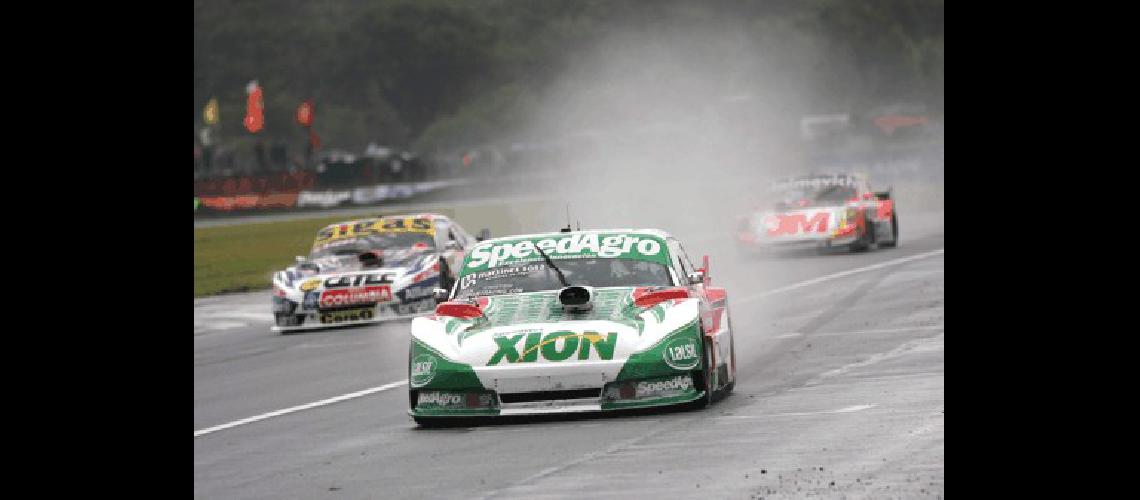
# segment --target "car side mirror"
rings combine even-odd
[[[707,287],[711,284],[711,279],[709,273],[709,258],[707,254],[703,256],[702,262],[703,266],[700,270],[702,274],[703,285]]]
[[[704,281],[704,271],[699,270],[689,273],[688,277],[690,285],[702,284]]]
[[[476,241],[483,241],[491,237],[491,232],[488,227],[481,229],[476,237]]]
[[[874,193],[875,197],[879,200],[890,200],[891,198],[891,194],[889,188],[887,191]]]
[[[444,249],[450,251],[459,250],[461,249],[458,242],[454,240],[451,240],[444,244]]]
[[[448,290],[441,288],[434,288],[432,295],[437,304],[447,301],[449,293]]]

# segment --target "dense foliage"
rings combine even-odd
[[[893,101],[924,102],[935,114],[942,112],[944,3],[940,0],[693,1],[689,0],[232,0],[197,0],[194,11],[194,132],[202,125],[202,106],[215,95],[220,101],[222,142],[232,144],[250,139],[240,123],[245,109],[245,83],[256,78],[265,91],[266,138],[294,143],[306,137],[293,118],[297,105],[307,97],[316,101],[316,129],[326,146],[359,151],[369,142],[424,151],[453,149],[526,132],[526,118],[572,70],[596,50],[599,42],[617,36],[634,36],[646,43],[662,43],[710,63],[709,70],[726,72],[726,80],[746,78],[724,68],[750,68],[751,59],[764,57],[768,68],[775,64],[790,87],[805,87],[818,107],[854,111]],[[702,28],[732,36],[712,41],[684,34]]]

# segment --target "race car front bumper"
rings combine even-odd
[[[758,252],[771,250],[824,249],[851,245],[859,240],[859,235],[855,233],[839,236],[833,236],[827,235],[818,237],[780,238],[757,237],[753,236],[746,237],[742,236],[737,238],[737,244],[743,250]]]
[[[292,324],[275,324],[270,330],[276,332],[288,332],[365,325],[412,318],[432,313],[436,305],[435,300],[431,298],[417,300],[406,303],[397,303],[381,304],[369,307],[347,308],[332,310],[298,310],[278,303],[279,298],[275,297],[273,312],[292,316]]]
[[[704,396],[704,391],[694,386],[694,373],[684,373],[663,377],[610,382],[596,388],[549,391],[537,391],[521,393],[490,390],[451,391],[430,389],[415,391],[414,395],[415,407],[409,410],[409,415],[416,417],[519,416],[592,412],[602,412],[676,405],[695,401]]]
[[[699,318],[694,316],[692,320],[625,358],[556,363],[512,363],[493,365],[472,365],[450,359],[413,335],[409,363],[410,415],[415,418],[531,415],[613,411],[674,405],[698,400],[705,396],[705,369],[704,335]],[[441,400],[449,404],[438,405]]]

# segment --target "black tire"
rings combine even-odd
[[[409,398],[409,410],[414,410],[418,400],[418,390],[412,389],[409,384],[408,394]],[[410,383],[412,375],[413,347],[410,341],[409,345],[407,363],[407,374],[409,382]]]
[[[891,219],[892,240],[888,243],[886,242],[880,243],[880,247],[891,248],[897,247],[898,243],[898,231],[897,214],[892,212]]]
[[[305,316],[285,313],[274,313],[275,319],[275,324],[280,327],[289,327],[302,325]],[[281,334],[288,334],[292,332],[285,331]]]
[[[875,241],[875,231],[873,223],[864,215],[864,233],[860,239],[850,244],[850,251],[858,253],[859,252],[866,252]]]
[[[728,368],[727,372],[731,372],[731,381],[723,388],[723,395],[726,396],[732,392],[734,388],[736,379],[736,374],[735,370],[736,366],[735,361],[735,353],[734,346],[735,330],[732,328],[731,319],[729,319],[729,329],[732,334],[730,338],[730,357],[727,364]]]
[[[441,428],[448,427],[448,423],[445,419],[436,417],[412,417],[418,425],[423,428]]]
[[[702,353],[704,357],[702,370],[696,375],[700,380],[696,381],[698,386],[704,388],[704,395],[694,402],[694,408],[704,408],[709,406],[716,401],[716,392],[713,386],[713,376],[715,368],[712,364],[712,349],[711,342],[704,340]]]
[[[412,419],[422,428],[428,429],[447,428],[468,427],[481,425],[482,421],[477,417],[431,417],[419,416]]]

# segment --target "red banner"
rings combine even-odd
[[[314,107],[311,100],[306,100],[298,108],[296,116],[297,122],[302,126],[307,127],[311,127],[313,120]]]
[[[928,123],[927,117],[923,116],[914,116],[886,115],[874,119],[874,124],[880,128],[886,135],[892,135],[897,128],[918,125],[924,125]]]
[[[297,191],[288,193],[258,194],[228,196],[204,196],[199,198],[202,206],[213,210],[226,211],[259,208],[289,208],[297,205],[298,195]]]
[[[256,133],[262,130],[264,124],[262,92],[261,88],[256,83],[252,83],[247,102],[247,113],[244,120],[245,127],[252,133]]]

